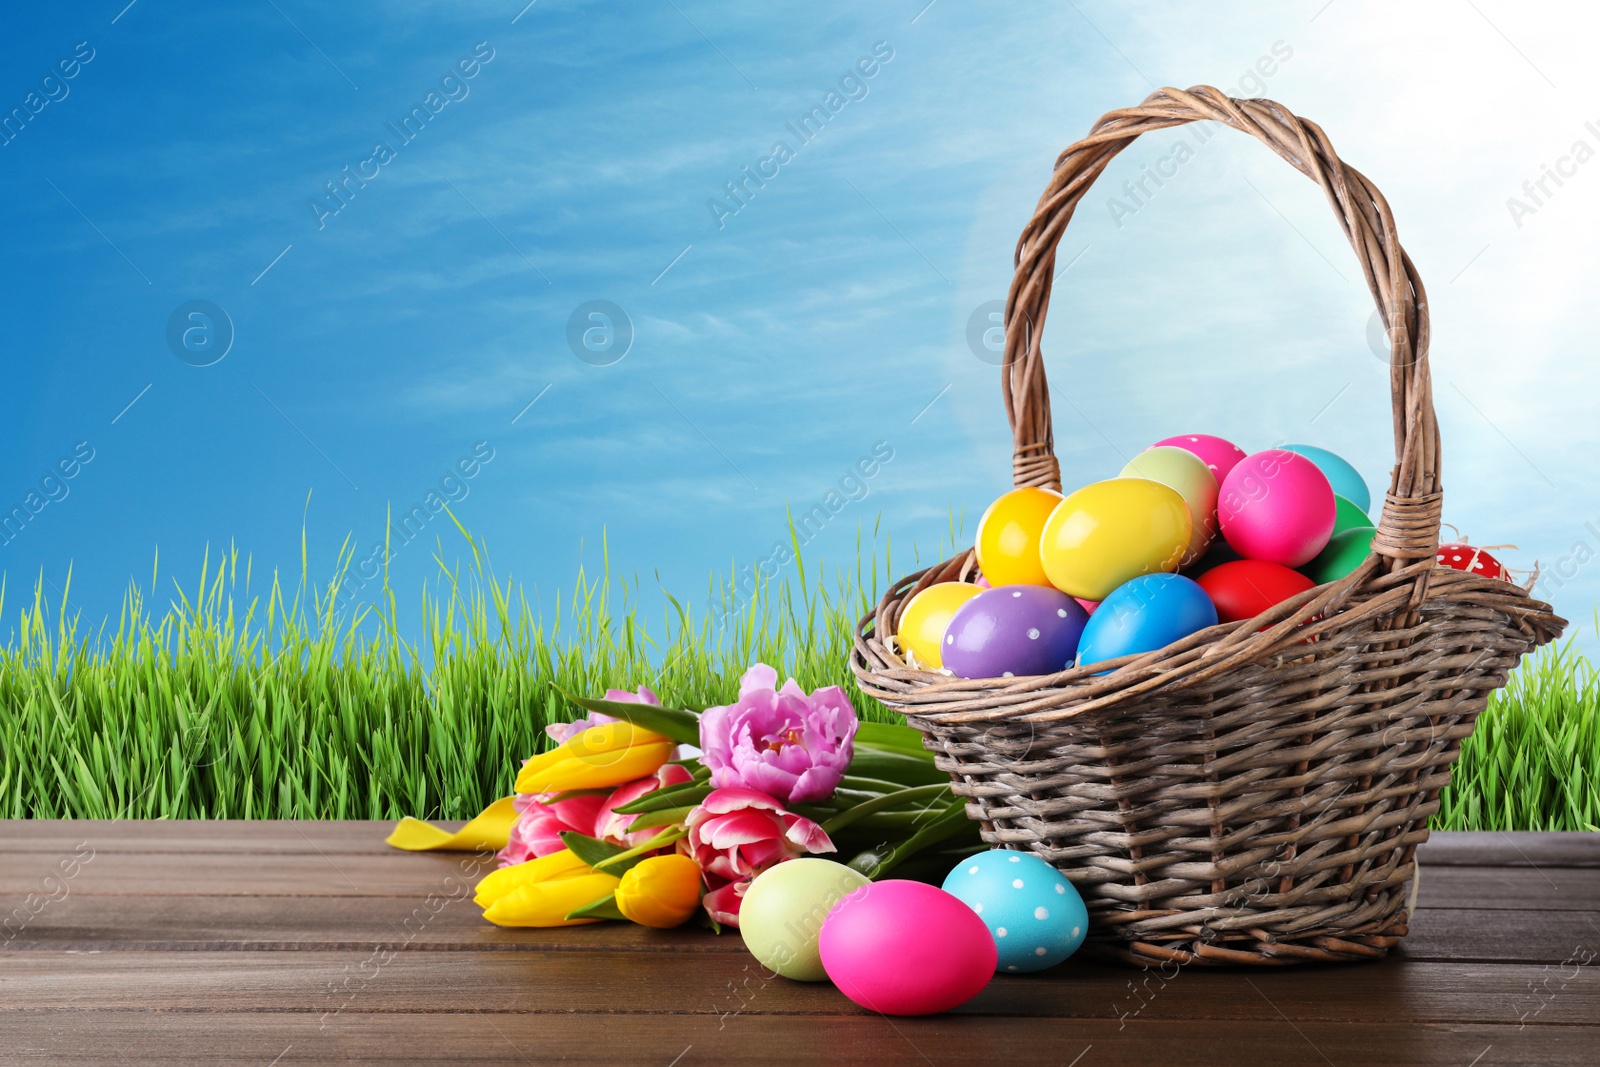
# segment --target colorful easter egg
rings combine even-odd
[[[1190,434],[1171,437],[1158,442],[1153,447],[1171,446],[1182,448],[1196,455],[1206,463],[1219,485],[1235,464],[1246,457],[1246,453],[1231,442],[1219,437],[1203,434]]]
[[[1328,479],[1334,492],[1352,502],[1363,513],[1367,512],[1372,503],[1369,487],[1357,469],[1346,460],[1332,452],[1317,446],[1297,444],[1286,444],[1282,449],[1302,455],[1314,462]]]
[[[1177,491],[1191,510],[1191,540],[1180,564],[1185,566],[1201,558],[1217,532],[1216,509],[1218,493],[1218,481],[1204,461],[1188,450],[1172,446],[1154,446],[1137,455],[1122,468],[1119,477],[1140,477],[1162,483]]]
[[[1234,622],[1253,618],[1279,602],[1314,587],[1312,579],[1299,572],[1278,564],[1253,560],[1241,560],[1222,564],[1202,575],[1197,581],[1216,606],[1219,621]]]
[[[1371,553],[1371,543],[1376,532],[1373,526],[1351,528],[1334,535],[1320,554],[1300,570],[1318,585],[1339,580],[1354,571]]]
[[[820,957],[828,977],[857,1005],[887,1015],[924,1015],[948,1010],[966,1002],[983,989],[993,974],[998,956],[995,941],[982,919],[963,902],[939,888],[920,882],[892,879],[875,882],[853,891],[832,908],[822,925],[819,941]]]
[[[1295,453],[1274,449],[1249,455],[1232,469],[1224,479],[1219,497],[1219,517],[1222,533],[1230,545],[1245,558],[1298,567],[1312,560],[1326,545],[1332,533],[1336,515],[1335,497],[1326,477],[1312,461]]]
[[[946,582],[930,585],[912,598],[903,611],[897,632],[901,653],[910,653],[915,659],[915,665],[924,669],[939,670],[942,666],[942,646],[949,622],[959,607],[984,591],[978,586],[961,582]]]
[[[1333,531],[1334,535],[1349,529],[1374,525],[1369,515],[1348,498],[1335,493],[1335,521]]]
[[[1050,585],[1040,560],[1040,536],[1048,517],[1063,498],[1050,490],[1034,487],[1021,487],[1003,494],[986,509],[978,524],[975,549],[980,568],[992,587],[1020,584]]]
[[[748,950],[765,967],[795,981],[819,982],[827,979],[817,944],[822,926],[831,909],[849,893],[870,883],[866,876],[846,865],[818,858],[804,857],[778,863],[756,877],[745,893],[739,911],[739,932]]]
[[[1072,955],[1082,945],[1088,926],[1088,913],[1080,894],[1062,874],[1038,855],[1011,850],[993,850],[962,859],[945,879],[942,888],[967,904],[983,921],[996,941],[998,973],[1031,972],[1054,966]]]
[[[1075,597],[1096,601],[1135,576],[1156,572],[1175,571],[1191,543],[1192,524],[1189,508],[1178,490],[1146,478],[1116,478],[1090,484],[1066,496],[1048,518],[1041,538],[1041,560],[1051,585]]]
[[[959,678],[993,678],[1056,673],[1073,666],[1080,635],[1089,616],[1073,597],[1047,586],[1018,585],[997,587],[980,593],[957,608],[945,631],[941,662]]]
[[[1497,559],[1481,548],[1462,543],[1448,543],[1440,546],[1436,557],[1438,564],[1485,577],[1509,580],[1507,571]]]
[[[1217,611],[1211,599],[1195,581],[1176,574],[1148,574],[1130,580],[1107,596],[1085,626],[1079,642],[1078,665],[1084,666],[1127,655],[1155,650],[1218,622]]]

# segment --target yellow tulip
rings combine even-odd
[[[591,873],[591,868],[567,848],[545,856],[496,870],[481,879],[476,887],[475,901],[480,907],[487,908],[498,900],[532,884],[577,876]]]
[[[624,873],[615,892],[616,905],[624,916],[635,923],[656,928],[676,927],[689,919],[699,907],[701,892],[701,874],[698,865],[689,857],[678,854],[668,854],[645,859]]]
[[[496,925],[520,927],[550,927],[586,924],[603,920],[592,918],[567,919],[570,912],[601,900],[618,889],[618,877],[594,871],[568,849],[493,872],[478,883],[475,900],[484,910],[485,918]]]
[[[598,918],[566,918],[570,912],[601,900],[616,890],[620,879],[604,873],[590,873],[526,886],[498,900],[484,912],[485,919],[497,925],[516,927],[555,927],[577,925],[604,921]]]
[[[517,793],[530,794],[564,792],[569,790],[610,788],[654,773],[669,759],[675,744],[672,740],[624,721],[619,721],[589,728],[555,748],[528,761],[519,772],[515,786]]]

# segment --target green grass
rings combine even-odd
[[[855,622],[875,601],[894,560],[860,555],[855,570],[820,575],[798,560],[779,579],[763,581],[727,619],[712,618],[669,596],[661,618],[647,625],[638,608],[638,586],[608,573],[584,574],[543,622],[515,581],[498,579],[475,543],[468,571],[444,568],[417,604],[418,643],[401,637],[405,617],[385,580],[379,609],[340,610],[341,574],[319,585],[301,578],[288,588],[275,574],[260,588],[237,552],[205,561],[192,587],[152,573],[148,587],[128,589],[117,623],[90,629],[68,613],[43,595],[41,581],[19,612],[0,594],[0,614],[17,632],[0,654],[0,818],[26,818],[466,818],[509,788],[517,761],[544,745],[543,725],[577,715],[551,683],[580,694],[647,683],[670,705],[699,706],[728,699],[750,662],[769,662],[807,687],[841,684],[865,717],[894,721],[892,713],[860,694],[845,662]],[[1448,829],[1595,829],[1600,826],[1600,683],[1591,664],[1569,648],[1539,652],[1496,697],[1464,752],[1435,826]],[[154,589],[173,588],[170,602],[156,605]]]

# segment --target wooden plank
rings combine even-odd
[[[1464,908],[1486,910],[1537,910],[1556,911],[1600,908],[1600,868],[1564,868],[1435,866],[1423,864],[1418,907]]]
[[[1576,832],[1447,832],[1433,834],[1417,851],[1423,865],[1538,867],[1550,868],[1571,867],[1600,868],[1600,833]]]
[[[765,1015],[835,1015],[850,1010],[850,1003],[828,983],[796,983],[771,975],[744,954],[681,954],[323,951],[286,952],[109,952],[90,955],[12,951],[3,955],[6,1004],[31,1010],[258,1011],[313,1012],[331,1017],[351,1013],[424,1012],[451,1009],[487,1012],[604,1013],[624,1004],[634,1012],[721,1016],[737,1012]],[[1302,968],[1266,975],[1240,970],[1212,972],[1175,968],[1141,973],[1086,961],[1074,961],[1034,976],[999,976],[960,1012],[969,1015],[1145,1021],[1155,1019],[1437,1022],[1549,1025],[1600,1021],[1600,975],[1586,969],[1587,954],[1553,966],[1422,963],[1394,960],[1351,968]]]
[[[99,853],[124,852],[155,853],[289,853],[314,854],[318,851],[394,855],[397,851],[383,843],[393,823],[378,821],[187,820],[0,820],[0,853],[67,853],[85,841]],[[442,823],[454,830],[462,823]]]
[[[318,850],[381,855],[395,852],[382,842],[393,824],[385,821],[163,820],[134,821],[64,820],[0,820],[0,853],[67,852],[86,840],[99,852],[314,853]],[[1482,866],[1600,867],[1600,834],[1576,832],[1557,833],[1435,832],[1418,851],[1420,861],[1427,865]],[[455,829],[462,823],[447,822],[439,824]]]
[[[252,897],[358,895],[372,897],[418,897],[434,892],[452,892],[465,880],[469,885],[497,867],[493,855],[476,853],[404,853],[391,849],[379,854],[308,850],[265,854],[121,851],[97,852],[91,844],[88,851],[24,854],[6,863],[0,874],[0,899],[39,891],[42,879],[62,870],[61,864],[77,860],[70,884],[73,895],[242,895]]]
[[[364,949],[405,947],[443,951],[460,948],[496,951],[744,953],[738,934],[715,935],[697,928],[658,932],[618,922],[568,929],[501,929],[484,922],[478,909],[466,896],[422,895],[410,898],[163,895],[111,897],[71,894],[0,930],[0,943],[10,948],[56,951],[278,949],[302,947]],[[1566,958],[1579,944],[1600,947],[1600,912],[1422,908],[1412,921],[1410,933],[1395,951],[1412,960],[1470,961],[1477,960],[1552,964]]]
[[[1157,1063],[1204,1067],[1303,1067],[1310,1063],[1440,1065],[1521,1062],[1566,1067],[1592,1067],[1600,1027],[1433,1024],[1368,1024],[1277,1021],[1242,1027],[1232,1021],[1144,1021],[1120,1029],[1117,1020],[1038,1019],[1021,1026],[1011,1020],[956,1014],[920,1019],[887,1019],[857,1011],[836,1016],[703,1016],[614,1014],[344,1014],[320,1030],[318,1015],[232,1012],[170,1013],[122,1012],[0,1013],[0,1045],[9,1064],[180,1064],[251,1063],[276,1067],[319,1062],[541,1064],[637,1064],[688,1067],[806,1062],[838,1065],[1024,1063],[1076,1064]]]

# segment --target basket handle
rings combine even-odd
[[[1253,135],[1323,188],[1359,261],[1391,341],[1390,359],[1396,463],[1371,549],[1391,561],[1388,570],[1436,553],[1442,501],[1439,483],[1439,438],[1427,359],[1429,328],[1424,288],[1399,240],[1391,210],[1380,192],[1361,173],[1340,160],[1322,129],[1269,99],[1232,99],[1212,86],[1198,86],[1186,91],[1168,87],[1154,92],[1137,107],[1110,111],[1097,121],[1089,135],[1064,151],[1016,247],[1014,277],[1006,301],[1002,390],[1014,440],[1013,484],[1061,489],[1041,340],[1054,275],[1057,245],[1079,202],[1111,160],[1141,134],[1208,119]]]

